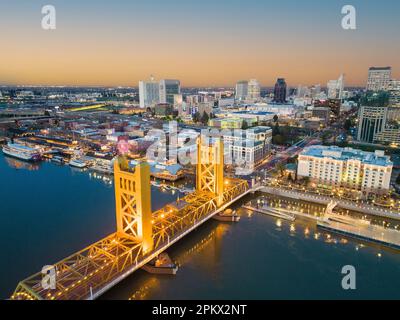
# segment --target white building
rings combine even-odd
[[[328,93],[328,98],[331,99],[342,99],[343,95],[344,85],[344,75],[342,74],[339,78],[338,80],[331,80],[327,83]]]
[[[261,87],[259,82],[255,79],[251,79],[248,83],[248,86],[247,99],[252,101],[256,101],[260,99],[261,95]]]
[[[251,170],[251,171],[255,169],[256,165],[260,163],[264,159],[265,153],[264,148],[262,142],[256,141],[250,141],[246,140],[239,143],[229,144],[228,147],[229,156],[232,160],[232,164],[237,166],[243,169]],[[227,155],[224,156],[227,157]]]
[[[143,108],[150,107],[158,103],[159,103],[159,82],[155,81],[153,77],[151,77],[150,81],[139,81],[139,93],[140,107]]]
[[[272,136],[272,130],[270,127],[260,126],[259,126],[245,130],[237,130],[223,133],[223,137],[225,149],[228,153],[226,157],[231,160],[234,165],[238,165],[243,168],[254,170],[257,165],[264,160],[267,155],[268,155],[271,148]]]
[[[172,105],[174,104],[174,96],[177,95],[181,94],[180,81],[178,80],[170,79],[166,79],[164,80],[160,80],[159,85],[159,98],[160,96],[159,102],[163,104],[168,103]]]
[[[238,81],[236,85],[235,95],[235,99],[240,101],[242,100],[246,100],[248,93],[248,81]]]
[[[341,187],[362,192],[364,196],[370,193],[385,194],[389,191],[393,164],[388,156],[385,156],[383,151],[375,151],[375,153],[361,151],[350,148],[341,148],[334,146],[313,146],[304,149],[302,153],[299,155],[297,172],[299,177],[308,177],[314,182],[326,186],[337,188]]]
[[[391,67],[372,67],[369,69],[367,87],[366,89],[369,91],[377,91],[386,90],[388,87],[389,83],[391,79]]]
[[[247,107],[247,110],[251,111],[264,112],[272,113],[277,115],[281,117],[294,117],[299,108],[293,104],[288,103],[284,104],[264,103],[258,103]]]

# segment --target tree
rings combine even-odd
[[[330,133],[326,131],[322,134],[321,138],[323,146],[324,145],[326,145],[328,140],[328,138],[330,135]]]
[[[286,142],[286,138],[283,136],[279,134],[274,136],[273,135],[272,142],[273,140],[273,144],[280,145],[284,145]]]
[[[285,169],[286,169],[284,164],[282,162],[278,162],[275,166],[275,169],[279,172],[281,176],[283,176]]]
[[[310,181],[310,177],[306,177],[308,176],[304,177],[303,176],[302,180],[305,186],[307,187],[309,185]]]
[[[280,130],[279,125],[280,124],[276,123],[272,130],[272,132],[273,136],[278,135],[280,134]]]
[[[209,120],[209,115],[205,112],[204,112],[201,118],[201,122],[205,125],[207,125]]]
[[[347,132],[348,131],[351,129],[352,125],[352,123],[350,119],[346,119],[344,124],[344,128]]]
[[[366,106],[380,107],[384,107],[388,106],[390,97],[389,93],[384,91],[381,91],[377,93],[375,92],[367,92],[365,96],[361,98],[361,105]]]
[[[200,114],[197,110],[193,115],[192,118],[195,123],[199,122],[200,120]]]

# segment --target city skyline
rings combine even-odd
[[[394,78],[399,78],[400,63],[398,57],[400,45],[393,40],[400,25],[395,13],[400,7],[399,3],[389,0],[383,2],[373,1],[352,1],[357,11],[357,30],[342,30],[341,25],[343,1],[321,4],[315,1],[304,1],[300,8],[291,0],[279,4],[269,1],[247,1],[245,6],[238,0],[224,0],[215,4],[208,0],[201,3],[189,3],[179,0],[165,2],[135,3],[120,0],[111,4],[104,1],[91,1],[81,4],[74,0],[67,4],[56,0],[51,3],[57,9],[57,30],[44,31],[40,26],[42,2],[34,1],[28,4],[19,4],[6,0],[0,6],[5,14],[0,21],[0,27],[4,30],[12,30],[4,34],[3,42],[7,44],[2,52],[3,61],[8,61],[0,65],[0,85],[120,86],[136,87],[139,80],[148,79],[152,73],[159,79],[181,79],[183,87],[234,87],[237,81],[244,79],[257,79],[263,87],[272,87],[278,78],[285,78],[289,86],[324,84],[345,72],[347,86],[365,87],[370,66],[392,66]]]

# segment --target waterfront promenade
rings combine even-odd
[[[270,194],[283,197],[307,201],[321,204],[326,205],[333,200],[338,203],[336,205],[344,209],[349,210],[360,212],[367,214],[396,220],[400,220],[400,212],[375,206],[341,199],[322,195],[317,195],[312,193],[308,193],[307,190],[303,192],[286,188],[282,186],[276,187],[265,186],[259,189],[259,191]]]

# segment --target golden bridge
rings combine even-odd
[[[53,265],[55,273],[55,286],[51,289],[41,284],[45,275],[40,272],[20,282],[11,298],[15,300],[64,300],[95,299],[138,269],[148,263],[173,244],[208,220],[251,191],[247,181],[233,178],[224,178],[224,160],[223,143],[220,139],[210,145],[200,139],[197,143],[197,163],[196,190],[183,198],[174,202],[155,212],[151,212],[151,190],[149,165],[145,162],[138,163],[134,168],[130,168],[128,161],[121,156],[114,164],[114,178],[116,205],[116,216],[117,228],[116,232]]]

